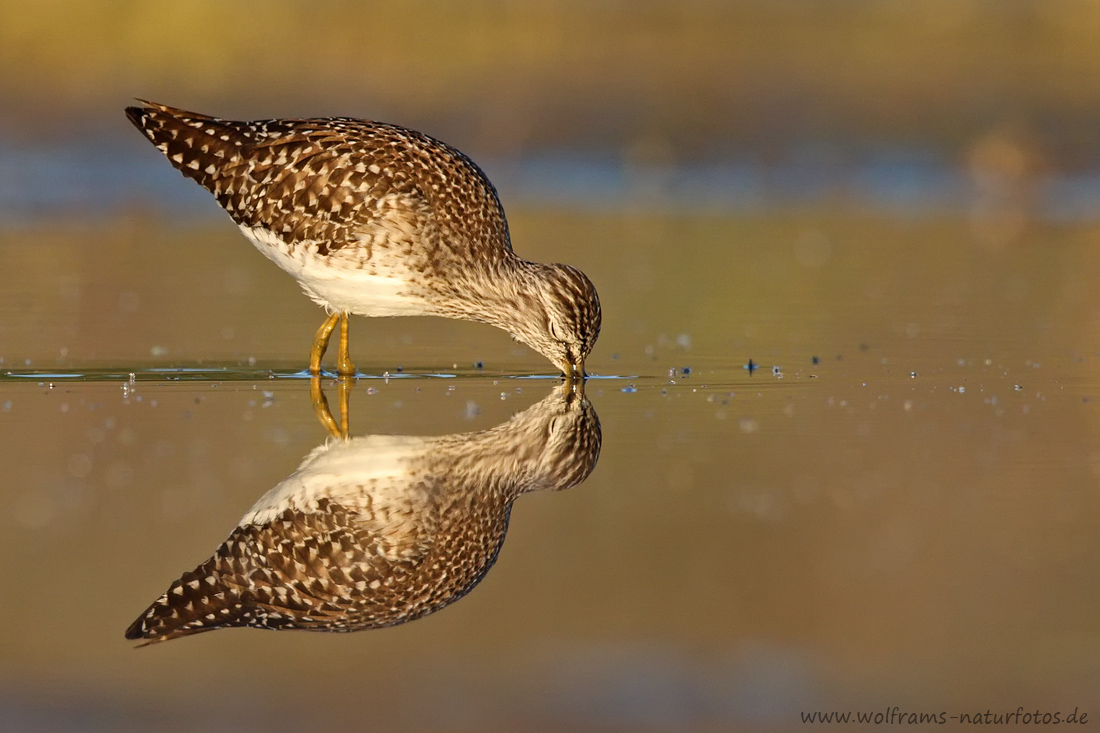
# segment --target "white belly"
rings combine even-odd
[[[425,497],[410,490],[414,477],[409,468],[410,461],[423,457],[431,444],[431,439],[417,436],[370,435],[344,441],[331,441],[311,451],[295,472],[259,499],[240,521],[240,525],[268,523],[288,508],[303,512],[316,512],[319,500],[326,498],[353,510],[360,508],[366,502],[373,502],[375,509],[424,501]]]
[[[388,265],[381,257],[366,266],[355,259],[353,253],[344,254],[341,250],[322,257],[314,246],[301,245],[292,251],[272,233],[266,229],[241,226],[242,232],[262,253],[294,277],[313,300],[332,312],[348,312],[366,317],[424,315],[429,312],[423,299],[411,294],[406,270],[395,263]]]

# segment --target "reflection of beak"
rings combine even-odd
[[[563,389],[569,394],[580,397],[584,397],[585,378],[583,368],[578,371],[575,364],[565,376],[563,382]]]

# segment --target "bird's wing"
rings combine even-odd
[[[485,241],[505,250],[510,248],[506,221],[494,188],[475,164],[458,151],[423,134],[393,125],[346,118],[274,120],[243,122],[221,119],[146,102],[143,107],[127,107],[128,117],[178,170],[212,192],[222,207],[243,227],[265,230],[288,243],[315,242],[322,254],[365,241],[376,241],[389,230],[421,237],[429,226],[450,244]]]

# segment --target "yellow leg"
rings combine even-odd
[[[343,376],[354,376],[356,373],[356,369],[349,356],[349,314],[345,312],[340,317],[340,338],[338,355],[337,370],[338,375]]]
[[[332,332],[336,325],[337,321],[341,315],[337,313],[332,313],[327,318],[318,330],[311,350],[310,365],[309,370],[311,374],[316,375],[320,374],[320,362],[326,350]]]
[[[340,428],[337,424],[331,413],[318,376],[312,376],[310,385],[312,401],[315,413],[319,420],[332,436],[337,438],[342,437]]]

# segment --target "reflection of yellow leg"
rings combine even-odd
[[[320,362],[326,350],[332,332],[340,316],[338,313],[332,313],[327,318],[318,330],[311,350],[310,365],[309,370],[311,374],[316,375],[320,373]]]
[[[337,383],[337,390],[340,413],[340,433],[342,438],[346,440],[348,438],[350,429],[350,411],[349,398],[352,385],[352,380],[346,377],[340,377]]]
[[[340,337],[338,354],[337,371],[338,375],[343,376],[354,376],[356,373],[356,369],[349,356],[349,314],[345,312],[341,314],[340,327]]]
[[[331,413],[318,376],[313,376],[310,381],[311,396],[313,405],[317,418],[333,437],[342,437],[340,428],[337,424]]]

